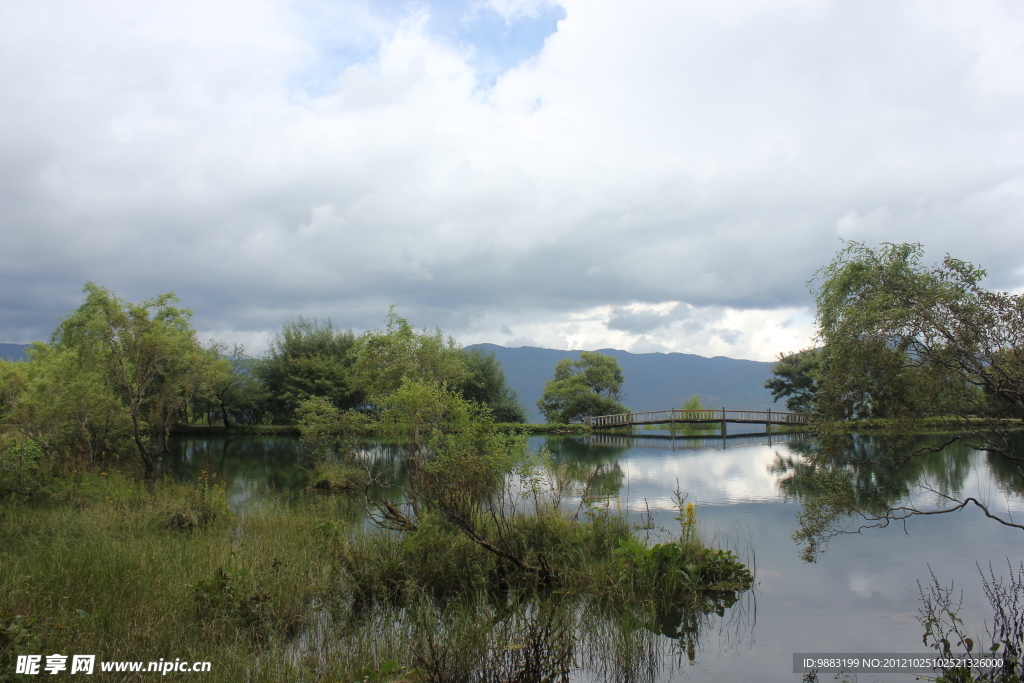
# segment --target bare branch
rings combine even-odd
[[[837,530],[836,534],[859,534],[865,529],[887,527],[891,521],[903,521],[915,516],[926,516],[950,513],[958,511],[971,504],[980,508],[987,517],[1007,526],[1024,530],[1024,524],[1019,524],[992,514],[988,506],[980,501],[973,497],[968,497],[951,507],[935,510],[921,510],[908,506],[903,506],[892,508],[884,515],[874,516],[863,513],[859,513],[862,518],[870,522],[878,522],[874,524],[863,525],[854,530]]]

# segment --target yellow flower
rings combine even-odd
[[[695,504],[692,502],[688,502],[686,506],[686,512],[685,510],[686,519],[685,524],[688,529],[692,529],[696,522],[696,517]]]

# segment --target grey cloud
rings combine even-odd
[[[628,350],[632,353],[659,353],[672,352],[673,350],[665,345],[649,338],[645,336],[641,336],[637,341],[632,344]]]
[[[721,319],[723,312],[719,307],[698,308],[688,303],[677,303],[669,309],[661,311],[651,310],[631,310],[624,307],[614,307],[607,323],[607,328],[640,334],[650,332],[670,325],[687,333],[699,332],[712,327]]]
[[[607,323],[609,329],[619,330],[641,334],[666,325],[674,320],[670,312],[663,313],[646,310],[640,311],[632,311],[619,306],[613,309],[612,314]]]
[[[723,329],[719,328],[714,330],[714,333],[721,338],[727,343],[733,345],[738,343],[742,339],[743,335],[742,331],[734,329]]]

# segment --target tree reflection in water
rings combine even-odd
[[[846,449],[820,449],[814,439],[792,440],[789,445],[799,456],[777,457],[770,469],[778,478],[779,489],[787,496],[802,502],[802,510],[798,515],[799,527],[793,538],[803,545],[802,557],[811,562],[826,548],[829,540],[840,534],[860,533],[866,529],[880,527],[918,515],[944,514],[962,509],[967,500],[987,509],[989,503],[965,495],[965,486],[979,459],[983,459],[1002,493],[1012,498],[1024,495],[1024,484],[1014,463],[995,453],[980,454],[959,442],[948,444],[944,435],[920,435],[904,448],[915,457],[901,458],[884,437],[873,435],[849,435]]]
[[[654,683],[696,663],[704,637],[715,633],[715,650],[720,653],[750,642],[757,615],[754,593],[698,596],[690,604],[613,606],[587,597],[564,595],[554,591],[546,594],[492,593],[448,602],[420,594],[404,604],[384,604],[359,608],[347,603],[319,611],[321,616],[296,645],[293,663],[315,670],[329,668],[332,661],[382,661],[397,654],[427,681],[462,681],[480,683],[587,680],[639,683]]]

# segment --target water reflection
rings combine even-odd
[[[596,434],[584,437],[544,436],[531,438],[528,445],[533,451],[547,450],[553,463],[567,467],[570,475],[582,480],[601,467],[597,484],[605,497],[621,497],[626,509],[674,509],[673,492],[677,481],[689,500],[707,504],[723,504],[779,500],[793,492],[780,492],[767,468],[780,452],[788,458],[804,449],[805,435],[758,435],[679,439],[669,439],[647,436],[632,437]],[[295,491],[307,486],[309,473],[302,465],[300,440],[293,437],[262,437],[224,436],[220,437],[181,437],[171,440],[170,451],[160,462],[158,472],[181,482],[194,481],[204,472],[219,476],[241,500],[260,490]],[[407,483],[405,464],[393,444],[369,441],[363,443],[356,457],[372,473],[373,495],[396,496]],[[1011,473],[1006,472],[1005,481],[1012,481]]]
[[[792,652],[922,652],[918,583],[933,571],[943,583],[953,581],[965,591],[961,615],[968,629],[980,629],[982,620],[992,615],[977,580],[976,564],[1024,560],[1023,532],[997,525],[976,510],[918,519],[834,541],[816,565],[803,562],[791,535],[800,529],[796,516],[837,490],[864,509],[880,510],[909,501],[923,508],[942,504],[941,496],[976,496],[1017,519],[1024,511],[1022,478],[1014,465],[999,456],[959,446],[915,459],[898,469],[878,461],[876,437],[858,435],[844,458],[827,462],[817,459],[814,441],[803,435],[754,435],[667,440],[644,434],[633,437],[531,437],[531,449],[547,448],[554,464],[567,466],[580,479],[601,466],[600,492],[637,520],[649,511],[658,525],[676,526],[673,492],[678,487],[697,507],[702,530],[722,544],[737,549],[745,560],[756,561],[758,588],[719,615],[703,614],[690,649],[684,636],[697,615],[681,615],[667,628],[659,620],[637,621],[633,630],[595,618],[596,612],[577,613],[572,619],[590,618],[591,646],[573,651],[580,666],[570,679],[582,681],[624,680],[763,681],[800,681],[791,671]],[[188,438],[179,439],[161,466],[179,480],[194,479],[205,468],[225,478],[237,504],[259,498],[261,491],[293,491],[307,486],[307,475],[300,465],[297,438]],[[366,443],[359,456],[387,486],[379,491],[396,498],[405,481],[403,462],[392,445]],[[311,630],[306,658],[342,656],[355,643],[386,636],[363,620],[319,641]],[[489,627],[491,635],[529,633],[530,625],[513,621],[502,625],[498,617]],[[373,618],[391,629],[406,614],[397,607]],[[892,675],[886,681],[913,681],[915,676]],[[936,443],[942,437],[926,436],[919,443]]]
[[[849,448],[840,455],[822,458],[812,437],[802,434],[671,439],[648,435],[630,436],[596,434],[582,437],[547,436],[530,438],[529,447],[535,451],[546,450],[566,477],[579,482],[590,481],[591,498],[612,501],[631,513],[675,511],[677,489],[698,505],[800,502],[805,508],[828,505],[830,518],[820,521],[818,532],[833,532],[853,514],[883,515],[896,506],[907,505],[926,510],[949,506],[949,500],[973,496],[985,502],[995,512],[1011,515],[1024,512],[1024,481],[1017,464],[995,453],[980,453],[957,443],[938,452],[917,456],[896,467],[878,460],[883,451],[876,436],[852,436]],[[203,471],[219,476],[227,485],[232,504],[237,507],[267,491],[297,491],[307,486],[309,473],[302,467],[300,442],[294,437],[225,437],[183,437],[174,440],[158,471],[179,481],[195,481]],[[405,465],[396,446],[367,440],[356,457],[371,473],[371,498],[399,498],[407,482]],[[920,436],[915,448],[942,443],[943,435]]]
[[[412,662],[432,680],[498,682],[517,681],[657,683],[691,673],[704,650],[704,638],[712,638],[714,648],[748,647],[754,630],[756,610],[750,593],[730,609],[708,610],[699,605],[681,605],[658,613],[641,604],[626,609],[579,597],[546,595],[492,594],[446,605],[422,596],[404,604],[384,604],[353,611],[349,606],[322,606],[293,649],[293,662],[316,671],[337,660],[378,661],[399,651],[402,661]]]
[[[790,454],[789,445],[806,440],[805,435],[767,435],[759,434],[728,438],[670,439],[593,435],[582,440],[576,446],[600,453],[615,452],[614,461],[625,474],[620,496],[623,506],[630,511],[639,512],[648,510],[675,511],[674,493],[677,488],[691,501],[701,505],[731,505],[745,503],[782,501],[784,497],[776,485],[776,479],[768,470],[780,453]]]
[[[1021,496],[1022,479],[1015,463],[998,454],[978,452],[960,443],[947,444],[945,435],[921,435],[903,451],[918,454],[890,462],[890,450],[882,437],[871,435],[851,435],[844,450],[826,455],[818,450],[813,441],[794,444],[790,455],[778,455],[768,470],[777,477],[780,491],[804,505],[798,517],[800,526],[794,537],[804,545],[803,557],[812,562],[837,535],[886,526],[892,521],[902,521],[911,516],[955,508],[962,501],[975,498],[991,512],[1009,520],[1024,509]]]

